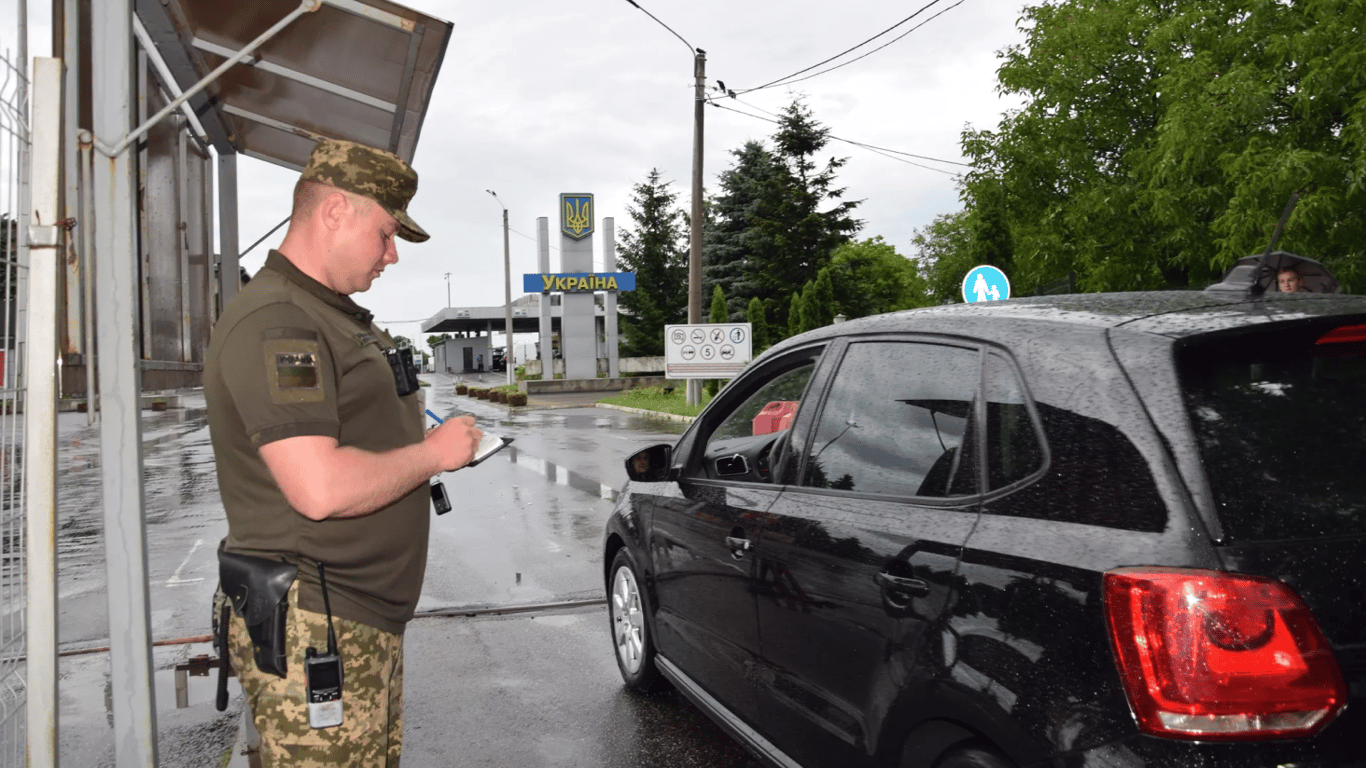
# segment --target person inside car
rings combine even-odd
[[[1278,274],[1278,285],[1279,291],[1285,293],[1308,292],[1304,286],[1302,278],[1294,268],[1284,268]]]

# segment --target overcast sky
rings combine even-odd
[[[614,217],[618,230],[631,227],[627,209],[632,187],[657,167],[687,210],[690,192],[693,132],[693,62],[684,43],[626,0],[522,0],[500,3],[447,0],[409,0],[404,4],[455,24],[414,160],[421,186],[408,211],[433,237],[421,246],[399,241],[400,260],[365,294],[354,296],[393,333],[424,341],[418,325],[447,306],[447,286],[452,307],[503,304],[502,209],[484,190],[494,189],[510,210],[513,298],[520,295],[521,274],[536,271],[535,219],[550,217],[552,270],[559,271],[556,205],[560,192],[593,192],[598,219]],[[959,142],[963,127],[992,128],[1015,101],[998,96],[994,85],[999,51],[1024,39],[1016,26],[1022,0],[939,0],[920,16],[837,63],[882,44],[942,10],[944,14],[859,62],[787,87],[772,87],[720,103],[762,117],[803,95],[815,118],[842,139],[945,160],[962,161]],[[893,26],[928,2],[877,0],[636,0],[690,43],[707,51],[708,86],[721,79],[732,91],[756,87],[812,66]],[[883,154],[836,141],[822,155],[849,158],[838,179],[865,223],[859,239],[880,235],[907,256],[914,229],[960,207],[953,175],[963,167]],[[245,157],[240,162],[240,245],[252,244],[286,216],[296,173]],[[760,119],[708,106],[705,115],[704,180],[710,192],[745,140],[767,140],[775,126]],[[31,56],[48,54],[49,5],[45,0],[30,0]],[[0,50],[14,51],[16,0],[0,0]],[[283,230],[242,259],[249,272],[257,270]],[[601,269],[601,236],[596,237],[595,263]]]

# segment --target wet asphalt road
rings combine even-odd
[[[744,768],[754,764],[704,716],[674,693],[644,700],[623,690],[613,660],[605,607],[592,607],[498,617],[417,619],[409,626],[405,655],[407,668],[405,762],[418,766],[707,766]],[[674,440],[686,425],[602,408],[518,411],[454,395],[451,378],[428,374],[427,407],[443,417],[469,411],[485,430],[515,438],[514,444],[477,467],[443,475],[455,509],[433,520],[426,585],[418,609],[483,608],[602,598],[600,539],[615,496],[625,479],[623,458],[641,447]],[[189,393],[182,409],[144,414],[144,459],[152,635],[157,641],[208,634],[208,608],[216,577],[213,551],[225,532],[201,395]],[[106,644],[107,620],[98,461],[98,426],[86,427],[84,414],[61,414],[59,421],[59,636],[63,651]],[[213,710],[210,678],[191,678],[190,708],[175,710],[171,667],[193,655],[212,652],[206,645],[178,645],[154,650],[162,766],[215,765],[236,735],[240,695],[223,715]],[[63,658],[60,678],[61,758],[65,765],[111,765],[112,736],[104,703],[108,674],[106,653]],[[501,375],[485,374],[487,383],[501,383]]]

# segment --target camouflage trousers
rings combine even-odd
[[[259,671],[255,662],[252,644],[242,618],[233,614],[229,632],[230,659],[240,681],[261,738],[260,754],[264,768],[399,768],[402,734],[403,637],[352,621],[333,617],[339,652],[343,665],[343,722],[340,726],[318,729],[309,727],[304,666],[305,648],[312,647],[325,654],[327,646],[327,616],[298,608],[298,583],[290,588],[286,639],[288,650],[287,679]]]

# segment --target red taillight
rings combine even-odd
[[[1311,613],[1287,585],[1270,579],[1191,569],[1159,568],[1121,568],[1103,574],[1106,614],[1126,694],[1142,731],[1156,736],[1200,740],[1222,740],[1303,737],[1315,732],[1344,709],[1348,692],[1335,658]]]

